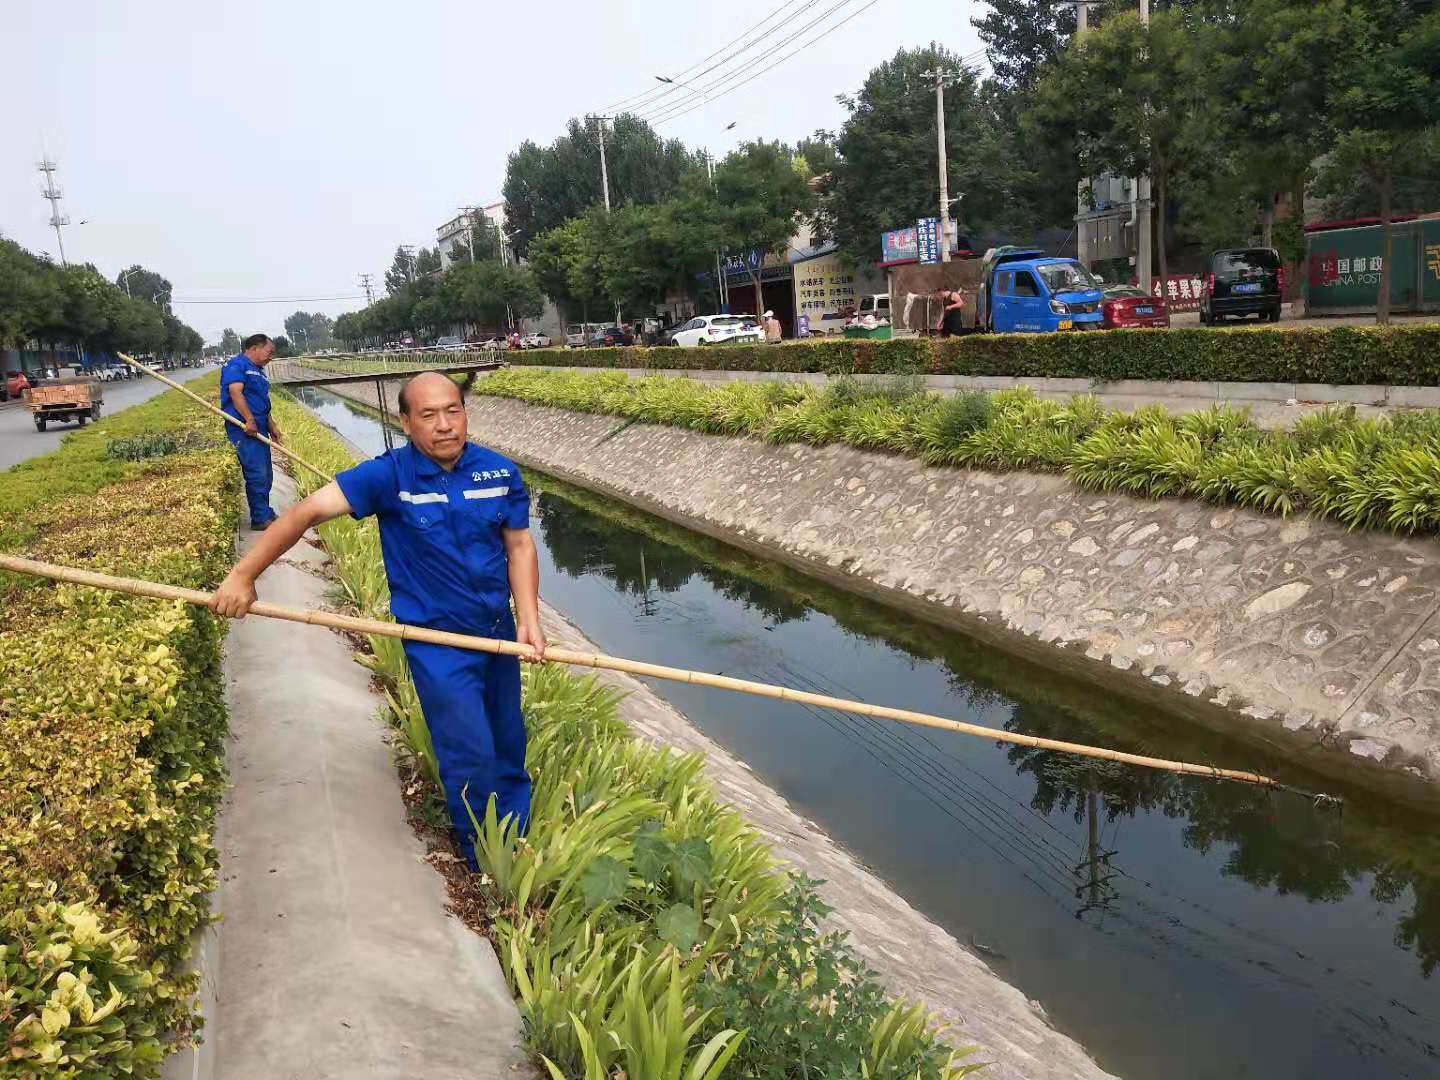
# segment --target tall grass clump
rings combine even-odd
[[[915,1003],[891,1002],[838,934],[821,934],[817,922],[826,912],[806,880],[791,881],[754,829],[710,793],[700,755],[680,755],[635,739],[618,715],[619,696],[592,676],[578,677],[553,664],[522,669],[533,804],[529,832],[521,837],[510,819],[497,819],[494,802],[469,807],[479,862],[488,882],[491,925],[503,971],[518,1002],[531,1045],[550,1077],[595,1080],[716,1080],[720,1077],[870,1077],[876,1080],[956,1080],[977,1068],[942,1042],[928,1013]],[[562,392],[571,402],[605,400],[624,409],[685,409],[693,426],[758,431],[769,417],[815,402],[819,395],[759,384],[699,396],[688,379],[644,379],[598,383],[593,397],[567,378]],[[372,523],[342,519],[321,527],[349,599],[371,617],[387,617],[382,566]],[[397,642],[376,637],[364,662],[384,681],[393,722],[416,766],[437,783],[428,734]],[[279,400],[285,430],[298,453],[330,472],[352,463],[339,441],[298,405]],[[516,391],[541,398],[528,378]],[[782,1018],[811,1014],[800,1026]],[[319,482],[297,477],[307,491]]]

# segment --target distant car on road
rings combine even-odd
[[[1216,251],[1208,258],[1202,282],[1202,292],[1199,316],[1201,324],[1214,325],[1221,323],[1228,317],[1242,318],[1253,313],[1272,322],[1279,322],[1285,282],[1283,265],[1277,249],[1258,247]]]
[[[629,346],[634,344],[634,335],[621,327],[612,325],[599,328],[590,336],[589,345],[596,347],[606,347]]]
[[[462,336],[458,335],[440,336],[431,348],[437,351],[464,351],[467,347]]]
[[[759,343],[763,335],[752,317],[735,315],[704,315],[693,318],[675,330],[671,336],[675,345],[687,346],[712,345],[726,343]]]
[[[1104,316],[1103,327],[1108,328],[1156,327],[1167,328],[1171,325],[1168,304],[1164,298],[1151,295],[1136,286],[1124,284],[1104,286],[1101,307]]]
[[[551,347],[552,341],[550,337],[542,333],[537,332],[523,336],[520,343],[522,349],[547,348]]]
[[[594,331],[601,328],[604,324],[593,323],[569,324],[565,331],[565,343],[567,347],[576,348],[584,347],[589,343]]]
[[[20,398],[25,390],[30,388],[30,382],[23,371],[16,370],[7,373],[0,391],[6,400]]]

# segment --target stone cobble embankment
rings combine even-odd
[[[1440,779],[1440,542],[1353,531],[1308,518],[1285,519],[1179,500],[1154,501],[1086,492],[1058,476],[927,467],[916,460],[843,447],[779,446],[481,397],[469,402],[472,436],[528,464],[946,624],[988,637],[1053,665],[1109,682],[1324,769],[1343,761],[1374,763],[1431,780]],[[351,384],[343,392],[373,405],[373,387]]]

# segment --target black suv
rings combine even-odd
[[[1209,257],[1205,273],[1199,317],[1202,324],[1217,325],[1229,316],[1242,317],[1255,313],[1276,323],[1280,317],[1284,286],[1284,271],[1278,252],[1272,248],[1245,248],[1217,251]]]

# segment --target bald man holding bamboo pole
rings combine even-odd
[[[429,371],[406,381],[398,397],[399,416],[410,443],[353,467],[288,510],[266,529],[217,590],[210,606],[219,615],[242,619],[257,599],[256,580],[311,528],[346,514],[377,517],[394,618],[402,622],[439,630],[514,641],[533,647],[532,663],[543,659],[546,643],[539,622],[539,562],[528,526],[529,496],[515,463],[468,440],[462,388],[444,375]],[[518,657],[408,640],[403,644],[434,747],[452,823],[466,859],[476,868],[473,828],[466,801],[479,819],[492,796],[500,819],[512,814],[523,828],[528,822],[530,803]]]

